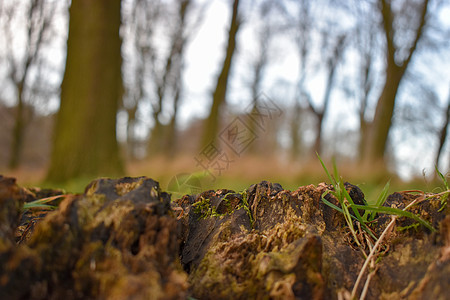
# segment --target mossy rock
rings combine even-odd
[[[355,246],[343,214],[322,202],[322,195],[334,188],[324,183],[299,187],[296,191],[285,190],[278,184],[264,181],[240,192],[224,189],[206,191],[171,201],[170,195],[160,190],[158,183],[147,177],[96,180],[89,184],[82,195],[62,195],[55,203],[57,210],[33,214],[23,211],[23,203],[43,197],[45,192],[18,187],[12,178],[0,177],[0,299],[188,299],[343,299],[348,298],[357,278],[369,249]],[[450,275],[450,222],[449,209],[441,206],[439,197],[422,200],[411,210],[438,230],[433,232],[412,220],[400,216],[381,245],[384,252],[369,270],[374,272],[366,292],[366,299],[446,299]],[[394,207],[404,207],[423,195],[411,193],[393,193],[385,204]],[[379,213],[369,226],[378,237],[391,220],[391,216]],[[345,187],[355,203],[363,205],[365,201],[363,192],[356,186],[346,183]],[[338,206],[338,200],[329,193],[324,197],[328,202]],[[59,195],[60,191],[49,190],[44,195]],[[355,295],[360,295],[363,289],[361,284]],[[26,229],[22,228],[27,224],[36,224]]]

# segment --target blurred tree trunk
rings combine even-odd
[[[267,39],[265,39],[266,42],[260,41],[260,50],[261,52],[257,59],[254,66],[253,73],[253,79],[251,85],[251,94],[252,104],[251,113],[247,115],[249,130],[248,134],[251,139],[251,135],[255,134],[256,130],[257,130],[256,125],[251,116],[257,115],[258,111],[258,101],[259,93],[261,92],[260,87],[263,75],[263,69],[267,63]],[[257,143],[253,142],[249,146],[247,150],[250,154],[255,154],[260,147],[257,147]]]
[[[19,84],[17,91],[18,95],[17,97],[18,103],[16,107],[16,113],[14,126],[13,131],[13,135],[9,165],[9,169],[16,169],[19,165],[22,151],[25,132],[26,125],[25,114],[25,105],[23,97],[23,92],[25,76]]]
[[[127,115],[128,115],[127,130],[127,139],[126,143],[127,143],[126,147],[127,159],[133,160],[137,158],[138,156],[137,152],[138,146],[138,142],[136,136],[137,113],[137,105],[136,105],[126,109]]]
[[[176,123],[178,112],[179,103],[181,91],[181,73],[180,75],[180,79],[179,86],[176,87],[174,99],[173,108],[174,110],[169,124],[167,128],[167,130],[166,147],[168,156],[172,158],[173,157],[177,154],[177,138]]]
[[[233,0],[233,6],[232,15],[228,37],[228,42],[226,51],[226,55],[221,72],[218,78],[215,90],[213,94],[213,101],[209,115],[205,122],[203,137],[200,145],[202,148],[212,142],[216,141],[219,128],[219,124],[220,108],[225,102],[228,80],[232,62],[233,55],[236,47],[236,38],[241,22],[238,13],[239,0]]]
[[[306,97],[308,100],[308,104],[311,110],[317,118],[316,135],[314,146],[313,148],[314,152],[322,153],[323,149],[322,140],[323,132],[324,118],[328,110],[330,102],[331,96],[331,92],[334,87],[335,81],[335,74],[338,64],[343,56],[344,49],[346,36],[342,34],[337,37],[336,42],[334,48],[329,50],[330,52],[326,65],[328,71],[325,92],[323,100],[323,105],[321,109],[315,108],[310,97]],[[324,38],[327,44],[328,37],[326,32]]]
[[[61,103],[56,122],[50,168],[47,179],[51,181],[63,181],[76,177],[84,176],[117,175],[122,172],[122,165],[119,155],[119,150],[116,138],[116,116],[122,88],[121,71],[121,40],[119,34],[121,18],[120,8],[121,4],[120,0],[78,0],[72,2],[70,9],[69,35],[67,45],[67,55],[66,68],[61,89]]]
[[[317,121],[315,128],[316,134],[312,150],[314,152],[321,153],[323,149],[323,128],[325,119],[331,100],[331,94],[336,82],[335,78],[337,68],[343,57],[346,44],[346,35],[343,29],[336,26],[330,23],[325,23],[324,28],[315,21],[316,17],[314,13],[314,6],[311,1],[304,0],[296,2],[298,6],[297,15],[294,16],[295,24],[295,42],[297,47],[299,59],[299,76],[297,86],[297,101],[300,105],[296,104],[297,110],[300,111],[301,104],[306,102],[310,112],[314,115]],[[321,104],[313,99],[311,94],[308,90],[308,81],[315,69],[320,67],[310,65],[314,61],[317,54],[311,45],[316,43],[314,36],[317,31],[321,32],[321,40],[320,51],[321,57],[319,65],[323,65],[326,73],[325,92]],[[294,158],[301,139],[296,132],[299,128],[291,128],[292,152]],[[299,120],[295,120],[290,124],[293,126],[300,126]]]
[[[153,117],[155,121],[155,126],[152,131],[152,135],[149,144],[149,153],[165,153],[171,156],[175,154],[175,136],[177,107],[182,87],[181,84],[182,79],[183,59],[184,51],[188,38],[188,33],[186,33],[186,20],[192,0],[180,0],[178,8],[178,14],[170,40],[170,50],[165,60],[165,66],[160,79],[157,84],[157,93],[158,103],[154,108]],[[162,105],[167,96],[167,92],[172,92],[174,110],[168,126],[164,126],[157,117],[161,114],[162,109]],[[158,73],[154,76],[158,79]]]
[[[290,134],[292,142],[291,149],[291,158],[294,160],[298,159],[300,154],[303,147],[303,145],[299,130],[301,124],[302,108],[299,102],[300,101],[295,101],[295,103],[293,109],[293,113],[291,119],[290,130]]]
[[[402,49],[406,51],[405,59],[400,57],[398,46],[394,38],[396,36],[395,23],[395,14],[392,10],[390,1],[386,0],[380,0],[379,8],[382,16],[383,26],[386,43],[386,77],[384,87],[378,101],[373,122],[370,129],[367,139],[367,144],[365,156],[365,161],[371,163],[384,162],[386,146],[392,122],[392,118],[395,106],[396,97],[399,86],[413,55],[416,51],[417,45],[422,36],[426,24],[426,20],[428,5],[428,0],[424,0],[422,5],[418,6],[417,16],[419,21],[416,29],[409,32],[413,35],[412,45],[407,49]]]
[[[158,101],[157,104],[153,105],[152,118],[154,121],[154,126],[151,130],[149,143],[148,146],[148,151],[149,155],[156,154],[161,152],[163,147],[163,137],[164,125],[160,122],[159,117],[161,113],[162,109],[162,97],[158,96]],[[160,89],[158,86],[158,95],[160,94]]]
[[[259,17],[264,21],[260,27],[258,27],[257,38],[258,49],[254,62],[253,62],[251,71],[253,76],[250,86],[252,104],[251,113],[247,117],[248,121],[249,133],[248,131],[249,138],[257,132],[257,126],[251,116],[257,115],[258,111],[258,103],[260,95],[262,92],[261,87],[264,77],[264,73],[269,61],[269,49],[274,33],[277,29],[274,22],[272,21],[272,17],[277,9],[276,2],[272,2],[262,2],[258,8],[259,10]],[[257,141],[255,141],[249,145],[247,152],[251,154],[256,154],[257,152],[261,152],[262,148]],[[265,149],[271,151],[274,149]],[[246,111],[247,115],[250,111]]]
[[[6,48],[8,52],[8,58],[11,71],[11,78],[16,87],[17,93],[17,104],[16,108],[15,121],[12,134],[12,142],[9,163],[9,169],[16,169],[20,163],[22,151],[26,130],[28,123],[27,108],[26,101],[24,96],[30,68],[34,65],[38,58],[38,55],[43,43],[43,38],[50,24],[56,5],[52,3],[49,4],[42,0],[32,0],[26,14],[30,20],[27,23],[25,40],[26,48],[23,61],[23,66],[14,58],[16,49],[12,48],[13,42],[14,28],[11,26],[5,35],[7,42]],[[10,18],[16,11],[12,11],[8,17]]]
[[[443,125],[439,131],[439,140],[438,149],[435,160],[435,165],[437,166],[439,165],[439,161],[443,158],[443,154],[444,144],[445,144],[448,133],[448,129],[450,122],[450,91],[449,94],[447,102],[447,108],[445,117]]]
[[[370,127],[370,123],[365,118],[369,96],[370,91],[372,87],[371,81],[369,79],[369,75],[371,67],[370,57],[369,60],[365,66],[363,66],[364,70],[361,78],[362,88],[363,93],[360,99],[359,118],[360,131],[359,133],[358,156],[359,161],[362,161],[364,153],[367,151],[366,146],[367,148],[368,132]]]
[[[155,53],[156,46],[153,42],[157,23],[162,16],[161,12],[164,6],[161,1],[138,0],[140,1],[130,1],[129,13],[123,13],[122,18],[124,30],[128,30],[128,34],[124,35],[125,40],[131,41],[134,50],[125,62],[124,69],[132,72],[128,77],[129,80],[125,86],[125,94],[123,100],[123,105],[128,114],[128,120],[127,147],[130,158],[142,158],[141,145],[142,142],[137,133],[140,121],[139,115],[140,113],[139,104],[148,101],[148,99],[156,99],[157,96],[147,95],[148,87],[158,82],[153,77],[149,83],[147,74],[161,74],[160,70],[155,68],[157,55]],[[152,113],[151,118],[157,122],[158,118],[153,116],[159,114],[157,111],[159,106],[157,102],[152,104]],[[127,51],[123,53],[127,56]]]
[[[299,59],[299,75],[297,85],[297,99],[295,99],[293,115],[290,124],[291,128],[290,133],[292,143],[291,148],[291,155],[292,159],[297,159],[304,147],[301,136],[303,131],[301,127],[302,109],[302,103],[311,103],[310,94],[309,94],[305,85],[305,81],[308,76],[307,67],[311,60],[309,58],[311,47],[311,33],[313,30],[314,23],[313,21],[312,6],[310,1],[301,0],[296,3],[299,5],[298,16],[295,17],[296,22],[295,23],[296,32],[295,41],[297,47]]]
[[[364,5],[358,5],[356,13],[358,17],[358,24],[355,31],[357,49],[359,53],[360,61],[359,67],[358,86],[357,85],[359,100],[359,122],[360,128],[358,150],[358,159],[361,162],[366,151],[368,132],[370,125],[366,118],[368,107],[369,98],[374,86],[374,64],[376,60],[375,54],[376,44],[376,26],[372,26],[378,21],[374,20],[373,7],[369,6],[367,9]],[[364,4],[364,2],[358,2],[358,4]]]

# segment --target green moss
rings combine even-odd
[[[398,227],[397,226],[397,231],[401,232],[409,229],[413,229],[417,232],[419,231],[418,229],[420,225],[420,223],[414,223],[408,226]]]
[[[247,213],[247,214],[249,218],[252,229],[254,226],[254,219],[250,210],[247,197],[247,193],[248,192],[244,191],[241,193],[242,197],[242,202],[241,206],[238,206],[237,209],[242,208],[244,208]]]
[[[219,217],[223,215],[219,214],[218,214],[215,208],[211,206],[210,199],[208,198],[201,197],[199,201],[193,204],[194,213],[200,215],[199,219],[206,219],[210,217]]]
[[[226,210],[225,213],[219,213],[216,208],[211,205],[211,200],[208,198],[200,197],[200,201],[198,201],[192,205],[194,213],[200,215],[199,219],[206,219],[212,217],[218,217],[220,218],[228,214],[229,215],[233,213],[236,209],[240,209],[238,205],[234,210],[231,203],[231,199],[227,197],[235,193],[229,193],[225,195],[224,195],[222,199],[225,203]]]

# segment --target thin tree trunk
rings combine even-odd
[[[422,8],[418,13],[419,17],[419,24],[415,32],[415,36],[412,45],[406,58],[400,62],[395,58],[397,50],[394,40],[395,32],[394,26],[395,22],[394,18],[395,16],[391,9],[391,5],[389,1],[385,0],[381,0],[380,7],[380,11],[382,15],[386,45],[386,77],[384,87],[378,101],[374,118],[369,132],[365,156],[365,161],[370,164],[384,162],[386,147],[392,122],[392,120],[398,88],[415,51],[418,43],[422,36],[426,23],[426,18],[428,6],[428,0],[424,0]]]
[[[437,154],[435,160],[435,165],[438,166],[440,160],[443,155],[443,150],[444,146],[448,133],[448,129],[450,122],[450,92],[449,95],[445,119],[442,127],[440,131],[439,132],[439,141]]]
[[[369,124],[365,117],[368,102],[369,94],[372,88],[372,83],[370,79],[372,70],[372,52],[366,53],[362,54],[364,55],[364,60],[361,77],[361,87],[362,93],[360,101],[359,119],[360,129],[359,142],[358,148],[359,150],[358,155],[359,163],[363,161],[364,154],[368,150],[366,149],[368,137],[368,130],[370,127],[370,122]],[[370,41],[370,46],[372,46],[373,40],[372,35]],[[371,47],[369,47],[369,51],[371,51]]]
[[[128,117],[127,126],[127,139],[126,143],[127,143],[126,147],[127,151],[127,158],[132,160],[136,158],[137,157],[136,152],[137,146],[137,142],[135,134],[136,128],[136,116],[137,106],[135,106],[127,110]]]
[[[153,119],[155,123],[153,128],[151,131],[151,136],[149,141],[148,150],[148,151],[150,155],[160,153],[162,149],[164,135],[163,134],[164,128],[163,124],[159,121],[158,117],[161,111],[159,108],[156,112],[152,114]]]
[[[368,134],[368,128],[370,128],[370,123],[369,123],[365,120],[364,116],[360,117],[360,123],[359,142],[359,153],[358,151],[359,158],[359,162],[363,162],[364,153],[368,152],[367,151],[366,146],[367,148]]]
[[[302,148],[302,141],[299,132],[301,132],[300,128],[301,120],[301,109],[300,102],[296,101],[293,109],[294,113],[292,116],[290,128],[291,132],[291,139],[292,143],[291,150],[291,158],[295,160],[299,158],[300,152]]]
[[[322,148],[322,138],[324,119],[325,115],[328,110],[332,88],[334,84],[334,76],[337,65],[337,63],[332,63],[334,64],[330,64],[329,74],[327,82],[325,94],[323,103],[324,103],[323,107],[321,111],[315,111],[318,120],[317,127],[316,126],[317,133],[314,146],[314,151],[318,153],[322,153],[323,149]]]
[[[328,75],[327,79],[326,88],[323,101],[323,106],[321,110],[314,109],[314,107],[310,98],[308,102],[311,109],[317,118],[317,125],[316,130],[317,132],[313,150],[318,153],[322,153],[323,148],[322,144],[323,128],[324,119],[329,107],[331,97],[331,93],[334,86],[335,73],[339,62],[342,57],[343,52],[345,44],[345,35],[341,35],[337,40],[335,47],[332,54],[328,60],[327,64],[328,70]]]
[[[368,155],[369,161],[373,163],[383,161],[389,133],[392,123],[392,118],[395,106],[396,96],[403,73],[402,69],[397,68],[394,66],[389,66],[386,72],[387,76],[385,85],[383,89],[377,105],[375,115],[368,138],[368,144],[366,148]]]
[[[320,114],[316,114],[317,119],[317,123],[316,130],[317,132],[313,149],[313,151],[319,153],[319,154],[322,153],[322,136],[323,126],[324,114],[322,113],[318,113]]]
[[[255,63],[252,71],[253,75],[251,86],[251,92],[252,106],[251,115],[255,116],[258,112],[258,98],[261,92],[261,84],[263,79],[264,71],[268,61],[268,49],[271,37],[270,28],[264,28],[264,31],[259,38],[259,50],[260,52]],[[257,129],[254,121],[252,120],[250,114],[248,117],[248,122],[249,130],[248,134],[250,139],[255,133]],[[255,154],[260,148],[255,140],[254,142],[250,144],[247,151],[251,154]]]
[[[50,22],[44,14],[44,10],[47,9],[54,12],[55,5],[51,6],[41,0],[32,0],[28,13],[29,23],[26,37],[27,43],[28,41],[26,56],[22,74],[16,77],[18,68],[14,65],[14,59],[10,58],[10,63],[13,64],[13,74],[12,76],[17,88],[17,102],[18,100],[15,122],[12,137],[12,144],[9,165],[9,169],[15,169],[19,166],[25,137],[25,133],[27,125],[25,114],[26,109],[24,95],[25,84],[27,79],[30,68],[37,58],[39,52],[43,43],[44,32],[46,32]],[[38,26],[33,23],[33,20],[41,19],[44,18],[42,25]],[[34,46],[31,46],[33,36],[37,36]],[[11,47],[8,51],[14,51]],[[11,39],[8,43],[12,43]]]
[[[172,158],[176,155],[177,151],[177,147],[176,143],[177,139],[176,122],[178,113],[178,108],[180,97],[180,92],[181,86],[178,86],[175,93],[173,107],[174,111],[167,129],[167,145],[166,147],[168,156]],[[179,85],[181,85],[181,82],[179,82]]]
[[[184,0],[179,2],[178,17],[178,22],[171,38],[171,46],[166,62],[162,78],[157,87],[158,107],[153,115],[155,122],[155,126],[153,130],[149,146],[149,153],[170,153],[174,153],[173,149],[165,149],[166,146],[174,145],[173,141],[168,142],[168,138],[173,139],[175,135],[174,130],[175,130],[176,114],[172,115],[169,127],[168,129],[157,119],[162,110],[162,105],[166,96],[166,92],[170,87],[174,93],[174,106],[178,105],[178,97],[180,96],[181,88],[179,81],[181,80],[181,76],[183,61],[183,54],[186,42],[185,31],[187,13],[191,4],[191,0]],[[176,108],[173,109],[176,113]]]
[[[234,0],[233,5],[233,9],[228,38],[228,42],[225,59],[222,68],[221,72],[218,78],[215,90],[213,94],[213,102],[211,107],[209,116],[205,122],[203,137],[201,143],[202,148],[208,144],[216,141],[219,128],[219,113],[221,106],[225,103],[229,74],[230,73],[233,55],[236,47],[236,37],[240,26],[240,22],[238,14],[238,10],[239,0]]]
[[[23,99],[23,82],[18,87],[18,103],[16,109],[16,113],[15,122],[13,130],[13,138],[10,157],[9,166],[10,169],[16,169],[19,165],[21,157],[23,145],[24,136],[25,132],[25,120],[24,115],[25,111],[25,105]]]

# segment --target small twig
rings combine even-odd
[[[393,215],[391,221],[382,233],[371,250],[362,267],[356,281],[351,294],[351,300],[355,297],[359,284],[366,269],[370,261],[373,257],[378,247],[381,243],[385,236],[390,230],[392,226],[396,223],[395,222],[398,217],[397,215]],[[409,204],[402,210],[406,210],[420,200],[417,198]]]
[[[424,191],[418,190],[406,190],[398,192],[402,194],[414,193],[418,193],[423,195],[424,193]]]
[[[413,192],[422,194],[422,197],[415,199],[419,201],[419,202],[433,198],[442,196],[442,195],[450,193],[450,189],[447,190],[439,193],[427,194],[422,191],[418,190],[410,190],[399,192],[402,193],[409,193]],[[413,201],[410,205],[414,202],[416,201]]]
[[[435,197],[442,196],[442,195],[450,193],[450,190],[445,190],[447,191],[439,192],[441,193],[432,194],[426,197],[424,200],[427,199],[433,198]]]
[[[68,196],[66,194],[62,194],[60,195],[52,196],[48,197],[35,200],[35,201],[39,201],[39,203],[47,203],[62,197]]]
[[[176,219],[179,220],[184,216],[184,212],[183,208],[179,207],[174,207],[172,208],[174,212],[175,211],[179,212],[179,213]]]
[[[372,278],[375,274],[378,268],[375,268],[373,271],[368,274],[364,287],[359,299],[362,300],[364,300],[367,294],[369,285]],[[373,260],[372,261],[373,263]]]
[[[392,216],[392,220],[391,221],[378,239],[374,246],[370,252],[363,265],[358,276],[352,291],[351,296],[352,300],[354,298],[357,291],[357,289],[364,273],[370,261],[374,255],[376,250],[383,239],[384,237],[391,228],[395,223],[397,216],[395,215],[396,216]]]

